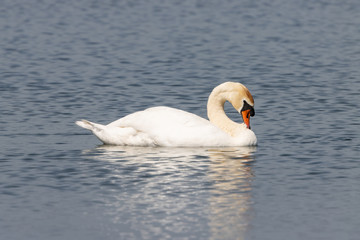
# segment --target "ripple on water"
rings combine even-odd
[[[58,1],[54,5],[51,0],[27,4],[23,1],[2,1],[0,8],[0,132],[0,187],[1,237],[5,239],[101,239],[105,237],[111,239],[267,239],[300,239],[358,239],[360,222],[359,211],[359,92],[359,5],[357,0],[337,1],[268,1],[265,5],[255,1],[230,1],[218,3],[210,1],[91,1]],[[258,137],[259,145],[255,150],[225,149],[97,148],[98,140],[75,125],[74,121],[83,118],[105,124],[135,111],[158,105],[172,106],[206,117],[206,101],[213,87],[225,81],[244,82],[255,98],[256,115],[252,120],[252,127]],[[241,117],[229,104],[225,104],[226,111],[233,120],[241,122]]]

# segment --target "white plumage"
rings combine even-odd
[[[240,112],[243,107],[243,101],[253,106],[253,100],[250,93],[242,84],[227,82],[215,88],[209,98],[208,105],[208,114],[210,121],[188,112],[168,107],[155,107],[130,114],[107,125],[102,125],[85,120],[77,121],[76,124],[84,128],[91,130],[104,144],[117,145],[144,146],[176,146],[185,147],[208,146],[250,146],[258,144],[255,134],[243,124],[239,124],[232,121],[228,118],[224,112],[224,104],[226,100],[232,103],[235,108]],[[233,101],[241,101],[234,104]]]

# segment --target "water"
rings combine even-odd
[[[356,0],[340,1],[116,1],[32,1],[10,0],[0,4],[0,148],[0,239],[296,239],[358,239],[360,222],[359,114],[360,70],[360,4]],[[256,116],[252,120],[252,127],[258,138],[259,146],[255,148],[141,148],[101,146],[97,139],[73,123],[82,118],[102,123],[108,123],[132,112],[153,106],[164,105],[175,107],[206,117],[206,100],[212,88],[224,81],[237,81],[247,85],[255,99]],[[226,105],[230,117],[236,121],[242,121],[238,113]]]

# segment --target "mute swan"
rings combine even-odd
[[[166,146],[189,147],[214,146],[253,146],[257,144],[257,139],[254,133],[250,128],[250,117],[255,115],[253,98],[248,89],[243,84],[232,82],[226,82],[213,89],[208,99],[207,110],[209,120],[200,117],[194,114],[177,109],[162,106],[149,108],[143,111],[139,111],[128,115],[106,125],[97,124],[86,120],[76,121],[77,125],[86,129],[91,130],[94,135],[105,144],[114,145],[147,146]],[[234,122],[227,117],[224,111],[224,104],[228,100],[238,112],[241,113],[244,123],[239,124]]]

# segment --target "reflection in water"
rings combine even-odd
[[[251,205],[251,179],[253,175],[251,167],[255,148],[150,148],[114,146],[102,146],[83,153],[92,156],[97,159],[110,163],[112,176],[106,176],[112,182],[107,185],[117,186],[118,190],[104,196],[109,208],[109,214],[119,229],[120,236],[128,238],[144,238],[155,237],[170,238],[174,236],[183,237],[194,236],[198,238],[217,239],[242,239],[249,224],[249,209]]]
[[[211,162],[210,167],[209,177],[215,181],[214,188],[211,192],[210,205],[211,210],[210,223],[212,235],[211,239],[244,239],[244,235],[249,223],[249,215],[248,211],[251,203],[251,186],[250,182],[253,175],[251,168],[251,164],[253,160],[252,149],[242,149],[242,151],[234,151],[230,150],[226,151],[222,150],[218,150],[210,153]]]

